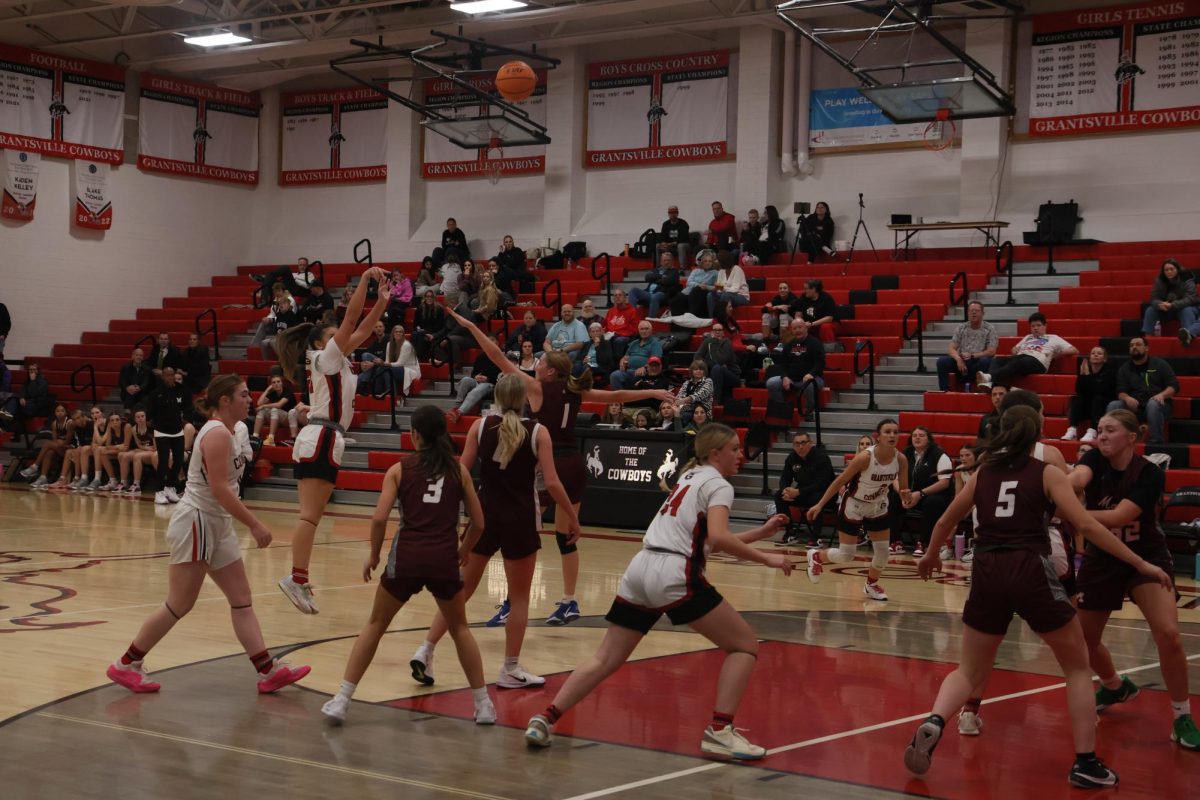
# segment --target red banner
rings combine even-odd
[[[387,97],[379,92],[364,87],[333,90],[320,90],[285,93],[282,98],[281,151],[279,184],[286,186],[387,180]]]
[[[0,147],[55,156],[120,164],[123,158],[123,132],[125,97],[125,69],[116,66],[0,44]]]
[[[1171,128],[1200,125],[1200,0],[1175,0],[1034,16],[1030,71],[1030,134],[1037,137]]]

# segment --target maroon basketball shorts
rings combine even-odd
[[[583,455],[576,448],[555,448],[553,455],[555,466],[558,476],[571,503],[576,504],[582,503],[587,483],[587,474],[585,461]]]
[[[1156,582],[1153,578],[1142,575],[1131,565],[1089,544],[1086,550],[1083,562],[1076,579],[1077,603],[1080,609],[1098,611],[1116,611],[1122,608],[1124,599],[1137,587],[1143,584]],[[1174,567],[1170,552],[1164,547],[1142,556],[1145,560],[1161,568],[1171,576]]]
[[[976,548],[972,571],[970,592],[963,611],[963,622],[975,630],[992,635],[1005,635],[1014,614],[1021,616],[1035,633],[1049,633],[1059,629],[1075,616],[1075,609],[1057,576],[1051,560],[1027,549],[981,551]]]
[[[511,519],[504,521],[490,518],[472,552],[489,558],[499,550],[504,560],[517,560],[525,558],[537,552],[541,547],[539,524],[536,518],[524,525],[521,521]]]

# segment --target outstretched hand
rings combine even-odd
[[[917,568],[919,577],[923,580],[929,580],[935,571],[942,571],[943,565],[936,550],[931,549],[918,561]]]

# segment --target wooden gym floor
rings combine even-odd
[[[208,583],[195,609],[146,659],[164,689],[158,695],[134,695],[107,682],[103,669],[125,649],[146,614],[164,600],[167,574],[163,532],[171,509],[143,500],[48,493],[2,486],[0,504],[0,783],[7,798],[213,797],[566,798],[875,798],[896,796],[1064,798],[1076,794],[1065,781],[1072,753],[1060,676],[1049,653],[1018,620],[1000,653],[983,712],[983,736],[959,738],[951,723],[930,772],[919,781],[904,770],[900,753],[958,655],[965,570],[955,565],[941,582],[919,582],[911,558],[894,558],[883,580],[892,601],[872,604],[860,595],[864,558],[811,585],[800,568],[791,577],[718,558],[710,565],[709,579],[743,612],[764,642],[753,681],[736,722],[771,753],[755,765],[733,765],[701,758],[697,744],[709,716],[720,657],[699,635],[664,624],[643,642],[631,663],[559,723],[553,747],[530,753],[522,740],[524,722],[544,707],[574,665],[596,648],[619,576],[639,544],[627,531],[593,531],[583,540],[579,597],[584,618],[563,629],[542,626],[561,590],[559,557],[547,536],[534,582],[534,613],[521,662],[549,680],[544,691],[492,689],[501,720],[493,729],[472,724],[470,695],[448,639],[438,648],[434,687],[417,687],[406,664],[429,622],[433,602],[421,594],[398,615],[341,728],[326,726],[318,708],[337,686],[353,639],[366,617],[374,588],[359,578],[369,523],[362,507],[333,507],[319,529],[313,565],[320,615],[300,615],[274,585],[290,569],[289,533],[296,511],[288,504],[252,503],[277,536],[269,550],[244,550],[257,610],[270,648],[314,669],[298,687],[259,697],[250,666],[232,634],[225,599]],[[1146,689],[1132,703],[1105,711],[1100,720],[1099,752],[1121,775],[1120,795],[1127,798],[1200,797],[1200,753],[1183,752],[1169,741],[1170,715],[1152,641],[1136,609],[1115,616],[1105,637],[1119,665]],[[481,626],[506,593],[501,565],[495,561],[469,608],[490,680],[500,665],[504,631]],[[1194,580],[1181,579],[1181,617],[1194,694],[1200,687],[1200,601]]]

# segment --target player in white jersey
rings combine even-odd
[[[551,743],[551,729],[559,718],[626,662],[636,647],[664,612],[675,625],[687,624],[727,653],[720,672],[712,725],[703,733],[701,751],[715,755],[739,759],[762,759],[766,749],[748,742],[733,726],[733,717],[753,671],[757,652],[757,638],[742,616],[705,580],[706,554],[720,550],[740,559],[791,572],[790,559],[753,548],[748,543],[771,537],[789,523],[785,514],[774,515],[760,528],[734,535],[727,528],[734,492],[727,479],[739,471],[740,443],[734,430],[713,422],[702,429],[695,442],[695,459],[684,468],[680,479],[653,520],[643,541],[643,549],[634,557],[621,580],[616,597],[606,617],[610,625],[598,651],[570,675],[546,710],[530,719],[525,735],[528,744],[543,747]]]
[[[807,511],[809,521],[815,521],[828,503],[844,485],[848,487],[841,501],[837,523],[839,547],[823,550],[811,547],[807,553],[808,560],[807,571],[811,582],[819,583],[825,563],[844,564],[854,560],[859,530],[864,528],[871,541],[873,554],[863,592],[869,599],[887,601],[888,597],[879,583],[879,578],[888,562],[890,533],[888,492],[893,483],[898,483],[901,499],[907,503],[909,495],[907,458],[895,448],[900,428],[893,419],[883,419],[876,427],[877,440],[875,445],[860,452],[826,490],[820,501]]]
[[[349,357],[368,337],[386,309],[389,295],[388,272],[373,266],[363,273],[347,307],[345,316],[339,327],[306,323],[291,327],[276,337],[275,347],[284,374],[295,383],[299,377],[300,359],[303,353],[309,391],[308,424],[299,432],[293,447],[294,474],[297,480],[300,512],[292,537],[293,566],[291,574],[279,581],[279,587],[301,613],[318,614],[309,575],[309,565],[316,531],[335,486],[345,447],[345,433],[352,421],[356,381]],[[366,297],[368,284],[373,280],[379,283],[379,298],[368,314],[359,321]]]
[[[232,523],[234,518],[247,526],[260,549],[269,546],[273,534],[237,499],[238,481],[245,459],[232,434],[236,422],[246,416],[251,399],[246,384],[238,375],[218,375],[210,383],[197,407],[210,418],[195,440],[185,492],[174,510],[166,534],[170,549],[169,586],[166,602],[146,619],[124,655],[107,668],[108,678],[136,693],[157,692],[162,686],[148,678],[143,666],[144,657],[194,605],[208,574],[229,600],[234,631],[258,673],[258,692],[271,693],[306,676],[309,666],[294,667],[272,658],[267,651],[258,621],[252,607],[252,596]]]

